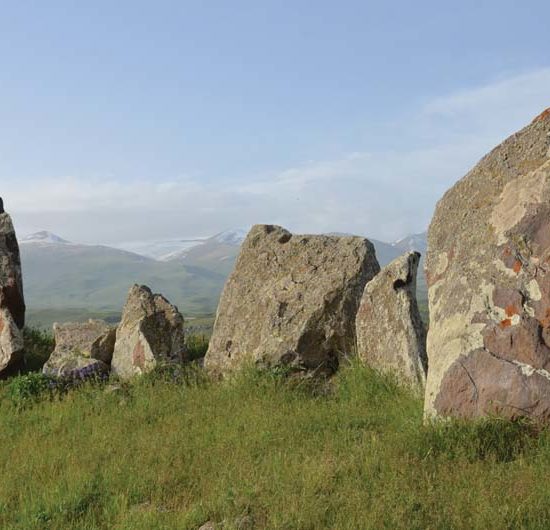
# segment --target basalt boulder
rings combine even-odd
[[[23,286],[19,248],[11,217],[3,211],[3,203],[0,215],[0,374],[14,366],[23,359],[23,329],[25,322],[25,305],[23,293]]]
[[[290,369],[324,372],[333,372],[337,367],[340,356],[351,353],[355,348],[355,318],[365,284],[380,271],[372,243],[363,238],[316,235],[293,235],[282,227],[268,225],[257,225],[252,228],[242,246],[234,270],[226,282],[218,308],[213,333],[205,360],[205,368],[213,373],[222,375],[251,361],[262,367],[287,365]]]
[[[439,201],[429,230],[426,268],[429,288],[430,323],[427,346],[429,365],[425,405],[427,415],[471,418],[493,414],[508,418],[528,417],[545,422],[550,421],[550,109],[539,116],[527,127],[513,135],[487,155]]]
[[[368,365],[383,372],[392,372],[404,383],[415,385],[424,385],[427,367],[426,344],[426,331],[419,312],[416,297],[416,280],[420,254],[416,252],[410,252],[398,258],[382,269],[380,273],[366,285],[356,319],[357,349],[358,356]]]
[[[110,326],[106,322],[99,320],[90,320],[85,323],[74,323],[54,324],[55,349],[43,368],[44,374],[59,377],[81,377],[108,372],[113,355],[116,333],[116,329]]]
[[[180,363],[186,361],[186,350],[184,340],[184,320],[177,307],[173,305],[160,294],[153,294],[149,288],[145,286],[134,285],[130,290],[116,334],[116,339],[111,367],[113,373],[122,379],[126,379],[149,372],[159,364],[172,363]]]

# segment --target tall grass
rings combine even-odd
[[[277,373],[259,373],[250,367],[222,383],[211,383],[196,370],[176,380],[161,371],[126,385],[86,385],[60,396],[50,393],[24,407],[15,407],[8,392],[16,380],[0,383],[0,528],[42,529],[46,528],[195,529],[208,520],[224,524],[223,528],[309,529],[548,528],[550,519],[550,436],[531,425],[493,420],[474,423],[454,422],[423,426],[421,396],[354,362],[329,382],[293,379]]]

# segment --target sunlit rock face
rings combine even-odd
[[[122,379],[128,379],[149,372],[160,364],[169,363],[182,363],[185,359],[184,320],[177,307],[173,305],[160,294],[153,294],[149,288],[145,286],[134,285],[130,290],[122,315],[122,319],[117,329],[114,350],[111,367],[113,373]]]
[[[368,365],[382,372],[393,373],[403,383],[420,387],[425,384],[427,364],[426,351],[426,331],[419,312],[416,297],[416,280],[420,254],[416,252],[410,252],[399,257],[383,268],[379,274],[367,284],[364,292],[356,319],[357,351],[359,358]]]
[[[0,198],[0,374],[22,360],[23,350],[23,336],[22,332],[25,322],[25,307],[20,256],[18,243],[11,217],[4,212],[3,203]]]
[[[210,371],[222,375],[249,362],[262,366],[285,366],[298,370],[332,372],[337,368],[340,357],[355,351],[355,318],[364,287],[380,270],[372,243],[363,238],[316,235],[294,235],[283,228],[271,225],[257,225],[252,228],[243,244],[233,272],[226,282],[219,305],[213,333],[204,366]]]
[[[470,418],[492,414],[513,418],[526,416],[546,421],[550,420],[550,108],[528,126],[512,136],[482,159],[477,166],[444,195],[438,204],[429,230],[426,268],[429,288],[430,324],[427,345],[429,367],[425,403],[426,415],[463,417]]]

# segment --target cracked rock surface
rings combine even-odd
[[[355,318],[364,287],[380,270],[372,243],[363,238],[320,235],[293,235],[282,227],[269,225],[257,225],[252,228],[243,244],[233,272],[226,282],[218,308],[213,333],[205,360],[205,367],[212,372],[223,374],[249,361],[266,366],[288,365],[297,369],[331,372],[337,368],[339,356],[354,351],[355,335]]]
[[[393,372],[405,383],[421,386],[425,384],[427,364],[426,349],[426,330],[419,313],[416,297],[416,278],[420,256],[419,252],[409,252],[391,262],[373,279],[366,286],[356,319],[357,349],[358,356],[368,365],[383,372]]]
[[[426,268],[429,288],[430,322],[427,346],[429,364],[425,404],[427,415],[473,418],[493,413],[508,418],[528,417],[547,422],[550,416],[550,110],[543,113],[524,129],[513,135],[483,158],[477,166],[444,195],[438,204],[429,230]]]
[[[3,205],[0,217],[0,374],[22,360],[23,354],[23,329],[25,322],[25,307],[19,247],[11,218],[7,213],[3,212]]]

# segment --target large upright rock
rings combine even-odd
[[[54,323],[54,329],[55,349],[42,369],[45,374],[60,377],[69,377],[108,372],[114,349],[116,330],[105,322],[100,320],[90,320],[85,323]]]
[[[416,280],[420,254],[416,252],[409,252],[393,261],[366,285],[356,319],[357,351],[359,357],[368,365],[385,372],[393,372],[404,382],[415,385],[424,385],[427,367],[425,327],[420,316],[416,299]]]
[[[312,235],[293,235],[281,227],[266,225],[255,225],[251,230],[243,244],[233,272],[226,282],[218,308],[213,333],[205,360],[205,367],[212,372],[222,374],[250,361],[269,366],[282,364],[304,369],[317,369],[331,372],[337,367],[339,356],[354,350],[355,336],[355,317],[364,286],[379,270],[373,245],[365,238]]]
[[[14,365],[22,359],[23,351],[23,336],[22,332],[25,322],[25,308],[19,248],[11,217],[4,211],[3,202],[0,206],[0,373]]]
[[[470,417],[495,414],[510,418],[525,416],[550,421],[550,108],[524,129],[509,138],[490,153],[440,200],[430,227],[427,269],[429,287],[430,325],[428,336],[428,355],[429,363],[425,407],[427,415]]]
[[[160,294],[153,294],[149,288],[145,286],[134,285],[130,290],[116,334],[116,339],[111,367],[113,373],[123,379],[127,379],[150,371],[159,364],[185,361],[184,324],[184,319],[175,306],[171,304]]]

